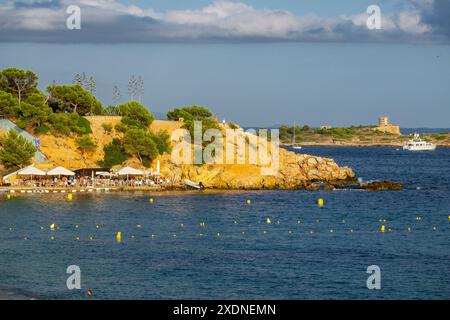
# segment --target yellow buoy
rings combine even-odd
[[[135,239],[135,235],[131,235],[131,238],[134,239]]]
[[[198,225],[201,227],[205,227],[205,222],[202,222]]]
[[[450,220],[450,214],[448,217],[448,220]]]
[[[137,223],[136,228],[141,228],[142,227],[139,223],[138,225]]]
[[[269,217],[266,219],[266,224],[271,224],[271,221]]]
[[[72,193],[69,193],[67,196],[67,198],[70,202],[73,198],[73,197]]]
[[[121,232],[120,231],[116,233],[116,240],[117,242],[121,242]]]
[[[56,228],[56,227],[54,223],[50,225],[50,229],[52,230],[55,230]]]
[[[323,206],[324,204],[324,200],[321,198],[319,198],[318,201],[318,206]]]
[[[9,193],[7,196],[8,201],[10,198],[11,200],[11,195]]]
[[[50,240],[55,240],[55,238],[56,237],[52,236],[51,235]]]
[[[385,231],[385,227],[383,224],[380,229],[380,230],[383,234]]]
[[[150,198],[149,201],[150,203],[154,203],[154,198]]]
[[[246,202],[247,204],[251,204],[251,200],[249,199],[247,199]]]
[[[80,237],[77,236],[75,239],[78,241],[80,240]]]
[[[89,236],[88,240],[89,239],[91,241],[94,239],[93,236]]]

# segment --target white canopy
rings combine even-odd
[[[43,171],[33,166],[29,166],[25,168],[18,171],[17,174],[19,175],[36,176],[44,176],[46,175],[45,171]]]
[[[112,174],[110,172],[102,171],[97,171],[95,174],[98,176],[106,177],[110,177]]]
[[[63,167],[60,166],[55,168],[47,172],[47,175],[52,176],[74,176],[75,174],[74,172],[67,169]]]
[[[120,176],[139,175],[144,175],[144,172],[141,170],[136,169],[129,167],[123,167],[125,168],[121,168],[119,171],[115,172]]]

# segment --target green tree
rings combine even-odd
[[[150,133],[155,144],[156,144],[159,154],[163,154],[165,152],[169,152],[170,150],[170,137],[169,133],[165,130],[161,130],[163,131],[160,131],[156,134]]]
[[[172,110],[167,113],[167,119],[170,120],[178,121],[181,117],[182,118],[186,121],[192,120],[194,118],[190,113],[183,109],[182,109],[177,108]]]
[[[104,153],[104,157],[102,162],[101,160],[99,163],[102,167],[109,168],[110,168],[116,165],[120,165],[125,161],[129,158],[128,157],[123,146],[119,138],[114,138],[110,144],[105,145],[103,149]]]
[[[84,135],[82,136],[77,138],[76,141],[78,148],[81,152],[82,157],[84,162],[86,162],[85,154],[91,153],[95,151],[97,147],[97,144],[93,141],[89,135]]]
[[[58,135],[65,135],[67,136],[73,133],[77,135],[83,135],[93,133],[89,121],[75,113],[53,113],[49,116],[48,123],[53,134]]]
[[[197,119],[204,118],[208,118],[212,116],[212,113],[205,107],[194,105],[193,106],[173,109],[167,113],[167,118],[170,120],[177,120],[180,118],[184,118],[186,122],[186,120],[190,120],[194,118]]]
[[[22,70],[15,68],[7,68],[0,72],[0,90],[11,93],[17,97],[19,104],[30,94],[36,92],[38,76],[30,70]]]
[[[131,127],[140,128],[146,128],[153,122],[154,118],[152,114],[142,105],[135,101],[131,101],[127,103],[118,106],[119,113],[123,116],[122,121],[125,124]]]
[[[21,168],[27,165],[31,164],[31,160],[37,150],[33,144],[22,136],[18,134],[15,130],[11,129],[8,133],[4,134],[0,141],[1,152],[0,153],[0,160],[6,168]]]
[[[126,152],[131,155],[137,157],[142,165],[144,160],[145,159],[152,161],[158,154],[158,149],[156,144],[154,141],[152,136],[149,131],[143,129],[133,128],[128,130],[125,134],[124,139],[124,147]]]
[[[17,100],[11,93],[3,91],[0,91],[0,117],[9,118],[11,118],[15,117],[18,109],[18,104]]]
[[[50,95],[49,101],[54,110],[77,113],[81,115],[94,114],[101,114],[104,112],[100,102],[80,85],[76,84],[77,85],[56,85],[47,87],[47,90]]]
[[[195,121],[200,121],[202,125],[202,135],[209,129],[219,129],[219,128],[218,124],[213,120],[215,119],[207,118],[199,118],[201,119],[197,119],[186,121],[182,128],[187,129],[193,139],[194,135]]]
[[[45,96],[41,93],[32,93],[27,97],[25,101],[20,104],[17,113],[18,120],[18,124],[22,127],[38,127],[43,125],[49,118],[52,113],[52,109],[47,105]]]

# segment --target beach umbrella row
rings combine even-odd
[[[46,172],[40,169],[36,168],[34,164],[19,170],[10,175],[16,174],[20,176],[59,176],[75,176],[75,172],[60,166],[52,169]],[[129,176],[152,175],[159,175],[159,160],[158,162],[158,169],[156,172],[139,170],[128,166],[124,167],[113,173],[102,171],[95,172],[95,175],[102,177],[111,177],[113,174],[119,176],[127,176],[127,180]]]
[[[63,167],[57,167],[46,172],[31,165],[27,167],[16,172],[17,175],[22,176],[32,176],[30,177],[37,176],[74,176],[75,174],[74,172]]]

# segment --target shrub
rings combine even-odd
[[[115,127],[115,130],[118,132],[124,133],[128,130],[128,126],[126,124],[122,123],[118,123]]]
[[[105,132],[110,133],[112,132],[113,126],[111,123],[102,123],[102,126]]]

